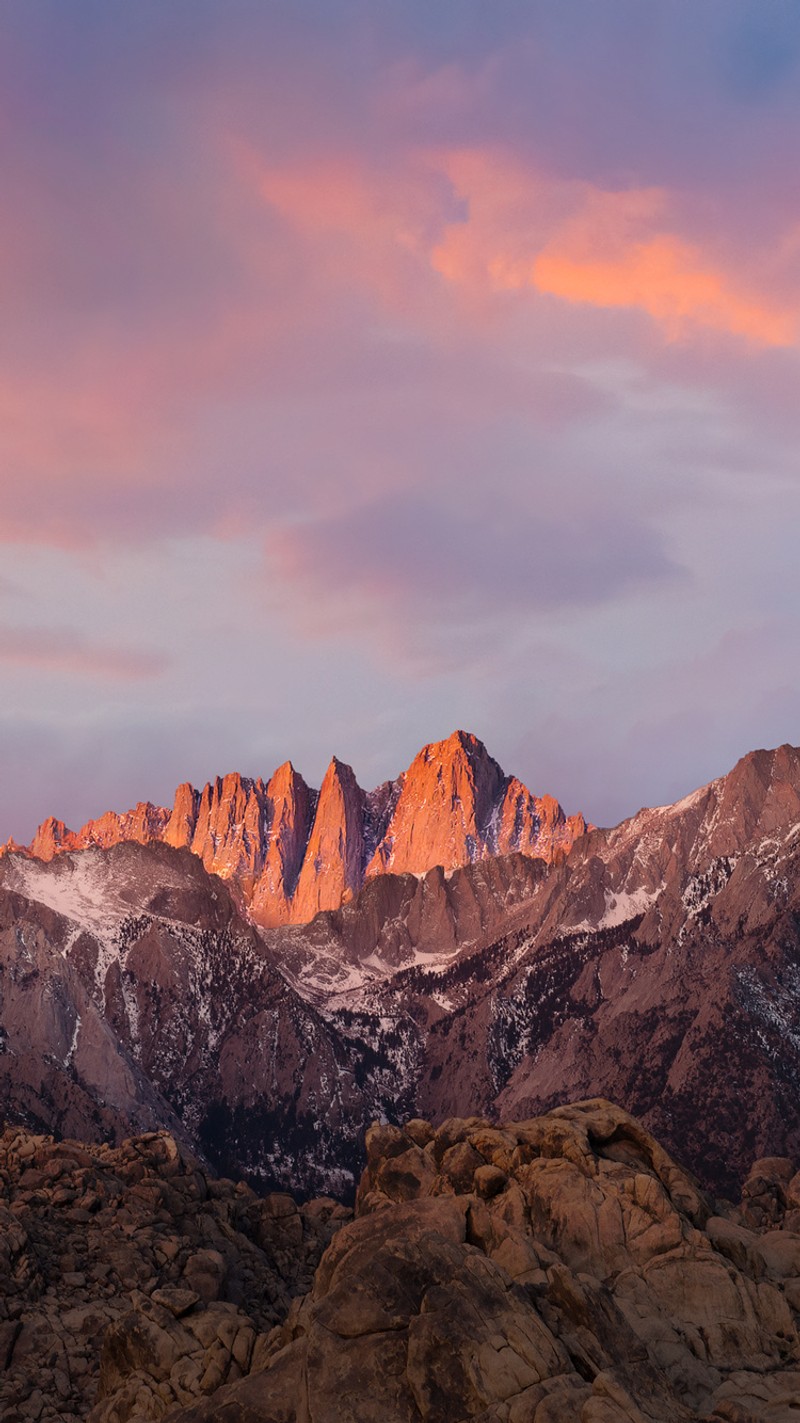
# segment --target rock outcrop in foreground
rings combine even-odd
[[[41,1419],[72,1423],[90,1416],[94,1423],[161,1418],[170,1406],[213,1391],[223,1382],[239,1378],[267,1357],[271,1329],[285,1317],[292,1298],[309,1290],[318,1262],[333,1233],[353,1213],[330,1198],[298,1206],[288,1194],[257,1197],[244,1185],[214,1178],[206,1165],[180,1150],[173,1137],[163,1132],[136,1137],[115,1148],[64,1141],[8,1129],[0,1139],[0,1419],[7,1423]]]
[[[285,1195],[258,1200],[247,1188],[212,1180],[164,1134],[134,1140],[116,1151],[6,1134],[0,1145],[3,1224],[0,1290],[0,1404],[5,1421],[91,1418],[93,1423],[166,1418],[176,1423],[368,1423],[648,1423],[714,1419],[731,1423],[795,1423],[800,1405],[800,1174],[783,1158],[756,1163],[738,1206],[710,1200],[634,1118],[603,1100],[592,1100],[525,1122],[493,1126],[477,1118],[371,1127],[354,1220],[328,1200],[296,1208]]]

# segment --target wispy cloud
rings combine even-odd
[[[496,501],[439,503],[422,493],[413,499],[389,496],[329,517],[308,518],[272,529],[267,540],[268,584],[289,628],[316,649],[338,641],[363,648],[393,673],[432,685],[451,676],[505,680],[517,649],[533,629],[621,605],[638,596],[650,599],[691,579],[646,518],[589,505],[568,515],[522,509]]]
[[[70,628],[44,627],[0,627],[0,663],[16,667],[63,673],[73,676],[126,681],[135,681],[157,677],[167,669],[170,661],[164,654],[150,650],[97,643]]]

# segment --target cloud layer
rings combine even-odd
[[[11,0],[0,61],[0,154],[5,180],[0,226],[0,584],[2,704],[18,729],[37,716],[63,813],[85,794],[85,773],[63,748],[91,725],[121,739],[118,763],[95,788],[97,811],[147,770],[146,744],[180,747],[180,723],[194,724],[207,773],[263,755],[295,755],[299,724],[312,765],[337,749],[367,778],[393,773],[418,744],[459,724],[475,728],[522,775],[604,819],[718,767],[713,751],[728,688],[721,669],[703,691],[676,667],[721,668],[715,651],[749,627],[770,628],[767,657],[745,638],[742,656],[763,681],[763,702],[735,725],[743,741],[794,738],[796,559],[784,532],[798,513],[800,214],[790,181],[800,132],[800,18],[790,0],[674,0],[485,5],[481,0],[338,5],[261,3],[28,4]],[[28,822],[24,795],[8,791],[0,835]],[[588,761],[561,736],[590,746],[585,795],[565,767]],[[626,767],[615,747],[664,743]],[[61,708],[59,718],[40,719],[43,691]],[[313,718],[313,685],[323,677],[327,695]]]

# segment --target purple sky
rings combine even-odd
[[[502,0],[295,1],[108,0],[8,0],[0,49],[0,558],[0,835],[25,839],[48,812],[73,823],[232,769],[266,775],[288,756],[316,784],[335,751],[368,786],[400,771],[423,743],[462,727],[480,735],[507,770],[602,824],[686,793],[756,746],[800,740],[800,397],[800,9],[793,0]]]

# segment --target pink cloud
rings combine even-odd
[[[115,680],[132,681],[157,677],[167,669],[168,659],[161,653],[151,650],[120,647],[94,642],[75,630],[42,627],[22,628],[0,627],[0,664],[68,674],[80,677],[88,676]]]
[[[380,163],[356,150],[295,156],[291,163],[270,161],[237,140],[230,145],[239,172],[271,213],[277,214],[302,245],[304,284],[327,301],[343,290],[376,299],[384,310],[418,319],[424,310],[435,316],[435,288],[431,281],[428,254],[448,223],[462,212],[447,174],[416,150],[387,156]]]
[[[573,303],[592,305],[603,308],[630,308],[642,310],[662,327],[669,340],[683,336],[694,327],[708,327],[742,337],[759,345],[785,347],[793,345],[797,334],[796,316],[740,288],[734,279],[710,266],[700,250],[670,233],[658,233],[649,239],[634,242],[607,259],[577,255],[559,246],[557,239],[536,257],[530,279],[539,290]]]
[[[648,342],[628,319],[631,310],[649,316],[654,345],[677,334],[692,342],[705,332],[773,345],[793,338],[795,302],[784,276],[795,259],[790,233],[765,295],[758,286],[755,246],[722,253],[689,223],[675,194],[644,186],[622,193],[560,176],[507,148],[407,145],[300,144],[289,159],[255,140],[215,131],[179,197],[161,172],[137,169],[132,183],[135,241],[110,200],[78,241],[64,238],[64,195],[49,209],[44,195],[18,228],[48,233],[24,262],[19,238],[9,249],[21,290],[11,302],[21,321],[0,338],[0,538],[84,544],[110,537],[129,540],[202,529],[226,536],[304,508],[355,507],[371,493],[472,477],[503,423],[524,425],[531,442],[542,432],[569,431],[598,416],[611,398],[582,373],[581,364],[599,353],[641,358]],[[455,102],[456,76],[442,72],[443,102]],[[0,218],[0,244],[11,222]]]
[[[451,225],[430,257],[433,267],[454,285],[503,292],[538,291],[572,303],[607,308],[638,309],[656,321],[669,340],[703,326],[740,336],[758,345],[790,346],[797,337],[798,293],[790,291],[790,310],[771,293],[759,294],[748,271],[727,270],[717,257],[669,226],[680,214],[671,212],[671,194],[653,187],[610,192],[585,183],[569,182],[527,168],[507,154],[477,150],[442,156],[442,161],[470,210],[467,222]],[[786,242],[787,259],[794,249]]]

